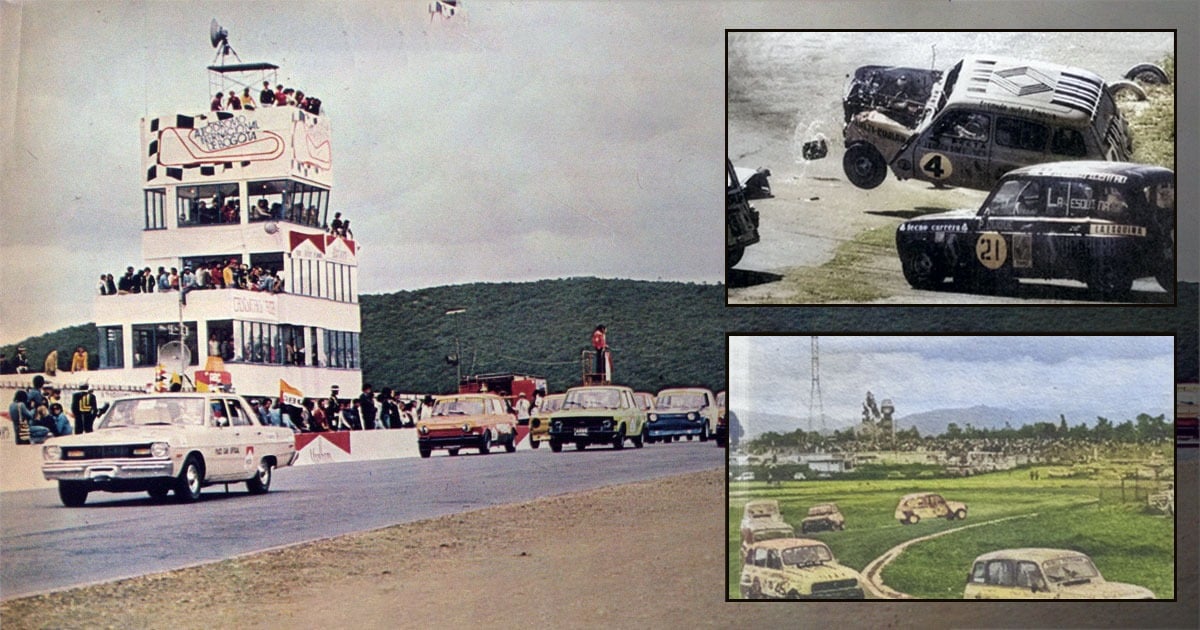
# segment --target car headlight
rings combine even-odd
[[[427,434],[429,433],[429,429],[427,425],[423,424],[419,425],[418,430],[421,434]]]
[[[690,411],[687,415],[687,420],[691,421],[695,421],[696,419],[696,413]]]
[[[47,461],[57,461],[61,459],[62,452],[60,446],[51,445],[43,446],[43,459]]]
[[[465,424],[461,425],[461,430],[465,433],[470,433],[472,428],[470,424],[468,423],[463,423]]]
[[[533,419],[530,424],[531,428],[537,428],[541,426],[541,421],[538,419]]]
[[[156,442],[151,445],[150,453],[153,458],[163,458],[168,457],[170,450],[169,444],[165,442]]]
[[[612,426],[612,424],[611,420],[607,419],[605,419],[602,423],[602,429],[605,430],[610,430]]]
[[[557,420],[553,422],[552,427],[554,431],[558,431],[561,430],[562,426],[562,422]]]
[[[649,414],[648,415],[648,421],[652,422],[657,421],[658,417],[656,413],[651,413]]]

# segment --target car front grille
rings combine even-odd
[[[852,588],[857,585],[857,580],[853,578],[838,580],[833,581],[814,583],[811,590],[815,593],[822,591],[838,590],[843,589]]]
[[[135,445],[111,445],[66,447],[62,448],[62,460],[81,460],[123,458],[150,458],[150,444],[137,444]],[[135,454],[134,450],[141,450],[140,454]]]

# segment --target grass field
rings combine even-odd
[[[883,570],[883,581],[894,589],[922,598],[959,599],[970,564],[976,556],[987,551],[1017,547],[1049,547],[1073,549],[1089,554],[1107,580],[1137,584],[1151,589],[1159,599],[1174,597],[1174,520],[1147,512],[1144,500],[1134,502],[1132,489],[1126,488],[1126,502],[1122,502],[1119,480],[1072,478],[1030,480],[1026,469],[956,479],[792,482],[769,488],[765,483],[731,483],[729,487],[728,594],[738,599],[740,524],[743,503],[752,498],[777,498],[785,520],[797,527],[812,504],[835,501],[846,518],[846,531],[808,534],[829,544],[839,561],[858,570],[893,546],[919,536],[998,518],[1036,513],[1036,517],[1017,519],[958,532],[914,545]],[[917,491],[939,492],[948,500],[968,503],[967,521],[924,520],[914,526],[900,525],[892,516],[900,496]]]

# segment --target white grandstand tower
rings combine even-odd
[[[361,390],[357,247],[352,235],[333,234],[324,227],[331,222],[332,155],[330,121],[318,103],[306,110],[296,106],[264,106],[258,102],[264,80],[274,88],[277,66],[269,63],[225,63],[232,52],[225,32],[214,20],[210,36],[221,63],[208,66],[210,98],[249,89],[257,108],[210,112],[209,103],[193,103],[183,109],[141,119],[141,168],[144,196],[141,264],[130,262],[138,272],[148,266],[156,277],[160,268],[224,270],[228,266],[276,273],[283,290],[230,288],[180,291],[160,291],[98,296],[95,306],[100,371],[88,374],[92,385],[166,386],[176,374],[184,389],[222,387],[252,396],[281,396],[281,381],[294,388],[289,394],[322,397],[336,384],[344,394]]]

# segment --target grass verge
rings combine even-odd
[[[892,272],[871,266],[872,261],[881,257],[895,257],[895,236],[896,224],[888,224],[863,231],[838,246],[832,259],[819,267],[797,268],[787,275],[786,288],[791,292],[790,303],[803,304],[838,302],[868,302],[888,296],[881,287],[882,279],[892,276]]]

